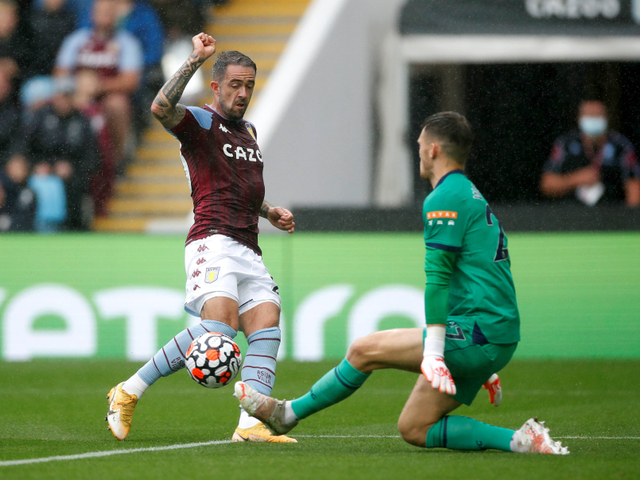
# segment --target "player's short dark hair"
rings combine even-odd
[[[257,74],[257,65],[247,56],[238,51],[223,51],[217,58],[214,64],[212,72],[213,80],[218,82],[223,79],[229,65],[238,65],[253,68]]]
[[[435,136],[442,141],[442,148],[448,156],[462,165],[464,165],[469,155],[475,136],[474,132],[468,120],[462,115],[455,112],[442,112],[429,116],[423,123],[421,128],[428,133]]]

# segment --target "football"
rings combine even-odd
[[[236,343],[231,338],[219,333],[205,333],[194,340],[186,351],[186,366],[190,376],[199,384],[208,388],[220,388],[230,383],[236,376],[240,369],[242,358],[240,350]]]

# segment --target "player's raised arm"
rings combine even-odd
[[[169,129],[175,127],[181,121],[185,114],[185,105],[177,104],[187,84],[199,67],[216,52],[216,41],[210,36],[204,33],[200,33],[192,38],[193,51],[189,57],[176,73],[165,83],[156,96],[151,107],[151,112],[155,117],[164,127]]]

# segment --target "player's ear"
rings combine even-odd
[[[220,93],[219,83],[215,81],[212,81],[211,83],[211,87],[215,95],[218,96]]]
[[[440,145],[436,142],[432,142],[429,147],[429,154],[431,158],[431,159],[435,159],[440,153],[440,149],[441,151]]]

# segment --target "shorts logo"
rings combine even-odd
[[[197,265],[200,265],[206,262],[205,258],[199,258],[196,262]]]
[[[447,329],[446,338],[454,340],[467,340],[461,328],[457,323],[452,321],[447,321]]]
[[[204,252],[205,250],[209,250],[207,246],[203,244],[198,247],[197,252],[200,253]]]
[[[206,269],[205,278],[205,283],[211,283],[215,282],[218,278],[220,270],[220,267],[211,267]]]

